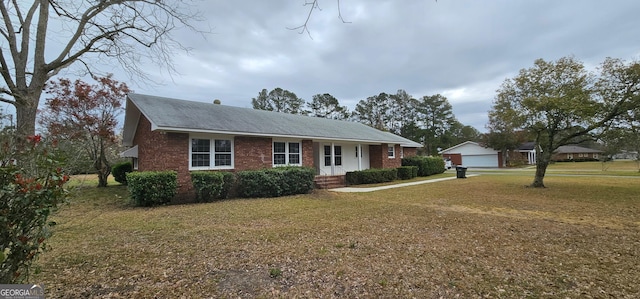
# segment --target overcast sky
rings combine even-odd
[[[292,91],[309,102],[314,94],[329,92],[352,111],[358,101],[382,92],[393,93],[402,88],[416,98],[439,93],[447,97],[459,122],[485,132],[486,117],[496,91],[505,79],[515,76],[520,69],[531,67],[535,59],[554,60],[571,54],[593,69],[608,56],[629,60],[638,59],[640,54],[640,1],[549,0],[523,1],[431,0],[415,1],[341,0],[340,7],[345,23],[339,21],[337,0],[319,0],[321,11],[314,12],[308,25],[311,37],[286,28],[302,25],[310,7],[303,5],[305,0],[234,1],[206,0],[195,4],[206,20],[195,24],[203,29],[212,28],[206,39],[187,31],[182,32],[176,37],[184,46],[192,48],[191,53],[175,52],[174,61],[178,74],[170,75],[152,65],[147,66],[152,79],[162,84],[135,84],[115,71],[117,80],[126,82],[138,93],[209,102],[219,98],[224,105],[251,107],[251,100],[264,88],[271,90],[278,87]]]

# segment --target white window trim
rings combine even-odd
[[[300,140],[279,140],[276,139],[272,140],[272,167],[296,166],[302,166],[303,158],[303,150],[302,141]],[[285,143],[285,164],[275,164],[275,150],[274,143],[277,143],[275,142]],[[289,162],[289,144],[292,143],[297,143],[299,146],[299,163],[293,164]],[[281,154],[283,153],[278,153]]]
[[[324,165],[324,167],[335,166],[341,167],[344,166],[344,160],[343,147],[345,147],[345,145],[341,144],[333,144],[333,146],[330,144],[323,144],[322,147],[322,165]],[[326,155],[324,149],[327,145],[330,149],[330,155]],[[330,165],[326,165],[326,157],[330,157],[331,164]],[[340,147],[340,155],[336,155],[336,148]],[[336,162],[336,158],[340,156],[340,164],[339,166]]]
[[[395,156],[395,145],[388,145],[387,154],[389,159],[391,159],[395,158],[396,154]],[[391,150],[392,155],[388,155],[389,152],[389,148],[392,148],[392,152]]]
[[[232,136],[208,135],[189,135],[189,153],[188,151],[189,158],[188,165],[190,171],[195,170],[209,170],[234,169],[235,162],[234,137]],[[194,167],[192,166],[192,139],[208,139],[210,142],[210,166]],[[229,140],[231,143],[231,165],[219,166],[215,166],[215,140]]]

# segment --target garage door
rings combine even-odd
[[[497,155],[462,155],[462,165],[466,167],[498,167],[498,160]]]

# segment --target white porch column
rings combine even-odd
[[[332,141],[331,146],[331,175],[335,175],[335,145]]]
[[[362,170],[362,148],[361,144],[359,144],[357,145],[358,159],[358,170]]]
[[[535,151],[530,151],[529,154],[529,164],[536,164],[536,156]]]

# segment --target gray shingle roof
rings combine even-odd
[[[600,150],[587,148],[575,145],[564,145],[566,146],[561,146],[553,152],[557,154],[570,153],[602,153],[604,152]]]
[[[125,117],[125,142],[134,137],[126,132],[135,124],[127,121],[132,117],[129,105],[133,104],[152,124],[155,129],[170,131],[223,133],[243,135],[286,137],[362,142],[399,144],[409,147],[420,147],[420,144],[399,136],[372,128],[360,123],[305,116],[206,103],[139,94],[128,94],[127,113]]]

